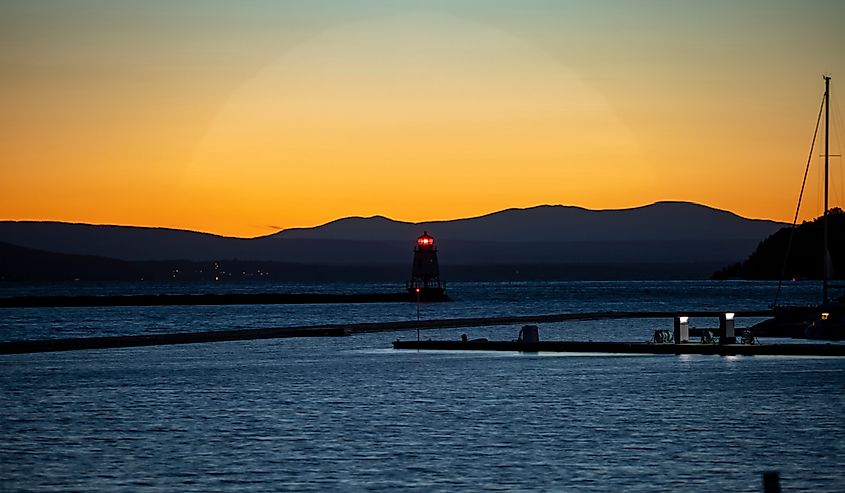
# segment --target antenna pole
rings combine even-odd
[[[829,194],[829,123],[830,97],[830,76],[823,76],[825,83],[825,141],[824,164],[824,212],[823,257],[823,297],[822,301],[826,304],[828,300],[829,255],[828,248],[828,238],[829,232],[828,222]]]

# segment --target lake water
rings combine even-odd
[[[269,340],[6,356],[0,357],[0,491],[454,491],[761,491],[762,471],[780,470],[784,491],[845,491],[845,361],[840,358],[587,355],[393,351],[389,342],[417,334],[398,332],[335,338]],[[450,284],[454,303],[422,305],[422,318],[509,315],[616,310],[735,310],[767,308],[775,291],[772,283],[664,282],[574,282],[533,284]],[[24,309],[0,309],[0,338],[6,340],[416,319],[414,304]],[[397,290],[388,285],[67,285],[0,286],[0,295],[31,294],[263,291],[354,292]],[[669,320],[576,322],[541,325],[541,339],[647,340],[655,328],[672,328]],[[423,338],[515,338],[518,327],[486,327],[422,332]],[[818,292],[812,284],[792,283],[787,286],[788,299],[811,303]],[[714,326],[715,320],[692,320],[694,326]]]

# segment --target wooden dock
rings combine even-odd
[[[569,353],[630,354],[668,354],[675,355],[686,354],[731,356],[736,355],[751,356],[768,355],[791,356],[845,356],[845,345],[841,344],[714,344],[687,343],[611,342],[589,342],[545,341],[534,343],[524,343],[520,341],[487,341],[483,340],[469,341],[397,341],[393,343],[394,349],[453,351],[506,351],[535,353],[544,352]]]

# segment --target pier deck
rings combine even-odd
[[[340,336],[364,333],[397,331],[445,329],[517,325],[532,323],[556,323],[568,321],[581,321],[615,319],[670,319],[679,313],[672,311],[643,311],[639,312],[595,312],[510,316],[400,321],[347,324],[336,324],[213,331],[133,335],[122,336],[32,340],[0,342],[0,354],[13,354],[111,348],[198,343],[279,338],[302,337]],[[770,310],[737,312],[736,317],[764,317],[773,315]],[[690,311],[682,314],[691,317],[717,317],[723,312],[713,311]]]
[[[740,355],[750,356],[759,355],[807,356],[845,356],[845,344],[727,344],[723,345],[715,344],[685,343],[680,344],[636,342],[585,342],[543,341],[529,344],[517,341],[396,341],[393,344],[394,349],[465,351],[561,352],[572,353],[631,354],[674,354],[719,355],[723,356]]]

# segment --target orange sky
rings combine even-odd
[[[148,2],[134,6],[88,2],[9,2],[0,5],[0,129],[3,135],[0,174],[0,219],[28,219],[175,227],[239,236],[257,236],[287,227],[312,226],[344,216],[378,214],[409,221],[457,218],[540,204],[562,204],[598,208],[632,207],[660,200],[688,200],[730,210],[749,217],[791,220],[821,95],[824,71],[845,82],[844,36],[834,20],[845,18],[845,4],[834,2],[657,2],[564,2],[532,1],[484,5],[468,1],[438,2],[255,2],[245,6],[224,2]],[[819,214],[819,174],[815,167],[806,197],[806,217]],[[843,204],[841,162],[833,158],[833,204]],[[832,129],[843,122],[835,91]],[[842,126],[831,141],[833,153],[841,153]]]

